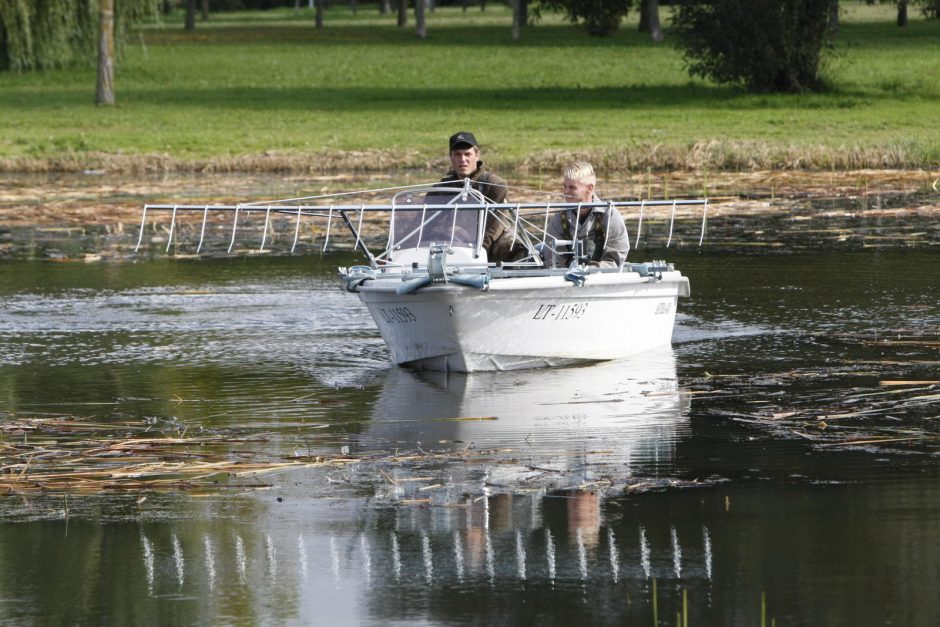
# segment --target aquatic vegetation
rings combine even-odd
[[[270,485],[254,481],[243,481],[272,471],[328,463],[323,458],[286,460],[262,456],[246,446],[265,443],[266,437],[202,432],[198,434],[188,434],[185,428],[169,434],[157,423],[145,420],[110,424],[93,422],[71,417],[5,417],[0,427],[0,493],[63,492],[91,493],[105,491],[164,490],[186,490],[224,483],[224,487],[261,488]]]
[[[827,333],[814,336],[815,343],[839,346],[851,346],[853,350],[872,353],[871,358],[832,360],[829,365],[799,367],[776,373],[707,374],[695,384],[699,392],[714,398],[727,394],[734,399],[734,409],[726,403],[713,402],[709,413],[735,421],[769,428],[777,433],[806,439],[822,447],[861,447],[882,451],[889,447],[897,452],[937,453],[940,448],[940,432],[935,421],[940,407],[940,379],[936,379],[936,351],[940,346],[940,337],[936,333],[907,330],[886,330],[879,334],[849,333]]]

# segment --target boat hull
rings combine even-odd
[[[631,273],[600,273],[590,276],[582,287],[557,275],[492,280],[486,290],[446,283],[432,285],[408,294],[396,294],[397,281],[373,280],[356,289],[362,301],[366,304],[390,351],[390,357],[396,364],[433,370],[466,372],[556,366],[619,358],[670,345],[678,297],[688,295],[688,280],[676,271],[662,273],[656,280]]]

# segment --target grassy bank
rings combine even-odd
[[[689,78],[674,47],[651,43],[635,29],[634,15],[612,39],[592,39],[553,14],[525,31],[521,42],[511,42],[507,9],[492,4],[485,12],[439,9],[429,16],[427,41],[415,40],[412,22],[405,30],[367,5],[353,15],[345,4],[327,12],[325,29],[317,31],[307,10],[215,15],[193,33],[183,33],[178,15],[142,29],[119,66],[116,80],[118,108],[94,107],[94,68],[18,75],[0,73],[0,171],[101,170],[315,171],[366,170],[441,165],[447,136],[457,129],[473,129],[484,143],[488,161],[529,172],[553,168],[573,154],[589,156],[604,167],[627,171],[702,167],[724,169],[791,168],[832,169],[934,167],[940,166],[940,125],[936,122],[940,90],[940,22],[925,22],[918,15],[905,30],[895,27],[891,7],[845,2],[837,55],[826,69],[834,90],[822,95],[755,95]]]

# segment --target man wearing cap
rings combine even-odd
[[[449,155],[452,168],[440,182],[461,182],[465,179],[470,179],[472,187],[481,193],[489,200],[496,203],[504,203],[507,195],[507,182],[497,175],[486,170],[480,156],[479,146],[474,134],[462,130],[449,138]],[[513,248],[512,219],[503,211],[499,211],[500,219],[488,213],[482,244],[487,253],[487,257],[489,262],[509,261],[525,255],[524,249],[519,241]]]
[[[569,244],[554,244],[556,240],[579,241],[588,266],[619,267],[625,262],[630,246],[624,220],[618,209],[612,206],[595,207],[581,207],[580,211],[571,209],[553,214],[547,225],[547,240],[552,249],[545,249],[543,261],[546,267],[570,265],[574,257]],[[579,161],[567,166],[563,174],[563,194],[567,203],[594,203],[601,202],[595,193],[596,177],[592,166],[589,162]],[[577,235],[573,236],[576,229]]]

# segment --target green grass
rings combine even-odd
[[[552,166],[557,155],[577,152],[622,167],[934,167],[940,163],[940,21],[925,22],[916,13],[906,29],[894,26],[892,8],[845,2],[837,52],[825,70],[834,89],[826,94],[754,95],[687,76],[680,54],[668,43],[656,46],[636,31],[633,15],[612,39],[594,39],[552,14],[525,31],[521,42],[511,42],[508,10],[492,3],[485,13],[442,8],[429,15],[427,40],[414,38],[412,14],[407,29],[396,28],[394,15],[382,16],[370,5],[353,15],[344,4],[327,13],[325,29],[316,31],[308,10],[214,15],[193,33],[183,33],[179,15],[141,29],[119,64],[116,78],[117,108],[94,107],[94,67],[30,74],[0,74],[0,169],[93,167],[103,160],[117,166],[136,155],[163,155],[162,167],[319,168],[418,166],[444,156],[446,136],[458,129],[472,129],[484,144],[487,159],[505,165]]]

